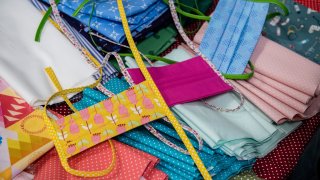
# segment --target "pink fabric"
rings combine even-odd
[[[279,82],[311,96],[319,95],[320,73],[320,65],[313,62],[274,42],[262,36],[259,41],[255,49],[251,59],[255,67],[256,72],[258,72],[275,80]]]
[[[227,92],[233,89],[232,87],[225,83],[210,67],[202,58],[198,56],[188,60],[174,64],[166,66],[160,67],[152,67],[148,68],[149,71],[152,77],[159,89],[164,98],[169,106],[190,102],[204,98]],[[139,83],[145,80],[140,70],[141,69],[128,69],[129,73],[133,79],[135,83]]]
[[[115,166],[111,173],[105,176],[97,178],[89,178],[92,179],[140,179],[142,176],[148,179],[148,177],[154,177],[157,179],[167,179],[166,174],[159,170],[155,171],[154,167],[158,162],[157,158],[146,153],[116,141],[112,140],[116,150],[116,161]],[[111,150],[108,142],[103,142],[83,152],[78,155],[73,157],[69,160],[70,166],[76,169],[83,170],[101,170],[109,166],[112,158],[111,154]],[[86,179],[80,177],[74,176],[66,172],[61,165],[58,155],[55,149],[53,149],[45,155],[38,160],[34,165],[34,179],[37,180],[47,179],[50,177],[49,179]],[[155,175],[151,175],[152,171],[157,173]]]

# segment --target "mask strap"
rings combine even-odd
[[[232,109],[228,109],[219,107],[217,107],[208,103],[207,100],[202,100],[205,105],[210,108],[217,111],[224,112],[233,112],[239,110],[243,105],[245,100],[244,97],[240,91],[236,88],[227,80],[223,77],[223,76],[214,66],[199,50],[200,49],[196,48],[194,44],[189,38],[184,31],[182,25],[180,24],[173,0],[169,0],[169,5],[172,17],[174,21],[174,23],[177,29],[181,36],[190,48],[200,56],[204,59],[204,60],[223,81],[230,86],[233,87],[235,92],[239,95],[240,99],[240,104],[236,107]]]
[[[122,1],[123,0],[117,0],[118,7],[122,23],[122,24],[126,37],[135,59],[136,60],[139,67],[146,80],[156,95],[162,108],[163,108],[165,114],[171,122],[187,149],[199,170],[201,174],[205,180],[212,179],[211,176],[200,158],[184,131],[179,122],[175,117],[167,105],[161,94],[159,90],[155,84],[152,78],[144,64],[133,39],[131,33],[128,23],[124,8]]]

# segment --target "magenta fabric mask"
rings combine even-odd
[[[171,107],[177,104],[181,104],[198,100],[230,91],[233,89],[230,85],[226,84],[211,68],[200,56],[198,56],[188,60],[174,64],[161,67],[148,67],[148,70],[168,105]],[[145,80],[139,68],[132,69],[127,69],[135,84],[137,84]]]

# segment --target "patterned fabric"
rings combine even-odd
[[[230,179],[232,180],[262,180],[258,177],[257,177],[255,173],[251,170],[248,170],[244,171],[235,176]]]
[[[116,1],[110,0],[105,1],[97,1],[95,7],[93,3],[89,3],[85,5],[83,11],[80,11],[75,18],[81,22],[82,24],[89,25],[91,11],[93,5],[95,10],[91,19],[90,27],[95,30],[102,34],[109,39],[120,43],[124,41],[125,37],[120,18],[119,13],[117,6]],[[129,12],[128,17],[128,21],[130,24],[130,28],[133,33],[133,37],[138,32],[140,32],[148,26],[160,16],[168,10],[167,6],[161,1],[154,1],[156,0],[148,1],[142,0],[138,1],[132,0],[127,2],[125,5]],[[75,9],[81,4],[83,0],[81,1],[78,0],[74,1],[62,1],[58,6],[59,10],[70,16],[74,13]],[[48,0],[42,0],[48,3]]]
[[[154,168],[154,167],[158,162],[159,160],[153,156],[121,143],[114,140],[112,140],[116,150],[116,157],[117,155],[115,166],[111,173],[102,177],[96,178],[91,178],[94,179],[140,179],[142,175],[147,179],[163,180],[167,178],[166,174]],[[106,141],[94,147],[89,149],[82,153],[70,159],[70,164],[73,168],[77,169],[86,170],[100,170],[105,167],[109,165],[111,161],[111,150],[109,145]],[[61,165],[58,155],[55,149],[53,149],[42,157],[35,163],[33,164],[34,178],[35,180],[39,180],[46,179],[50,176],[50,179],[84,179],[86,178],[77,177],[70,174],[65,171]]]
[[[320,12],[320,1],[316,0],[295,0],[295,1],[304,5],[305,6],[315,10],[319,12]]]
[[[289,15],[284,17],[278,16],[274,17],[271,21],[266,21],[263,31],[265,36],[274,41],[292,50],[316,63],[320,64],[320,13],[313,10],[291,0],[287,0],[285,4],[290,11]],[[270,5],[269,13],[277,11],[281,11],[277,5]],[[318,3],[318,7],[320,7],[320,0]]]
[[[64,23],[70,32],[75,36],[82,46],[86,48],[101,64],[103,60],[103,57],[87,39],[82,36],[79,32],[72,27],[66,22],[64,22]],[[113,77],[117,74],[118,74],[116,70],[109,64],[107,63],[103,68],[103,76],[102,83],[106,82],[108,79]],[[42,3],[38,0],[31,0],[34,6],[39,10],[43,12],[47,11],[48,7]],[[55,19],[53,15],[50,16],[54,21]]]
[[[274,180],[286,179],[296,164],[297,164],[298,160],[304,149],[306,144],[308,143],[312,136],[320,125],[320,116],[319,114],[313,117],[308,120],[304,121],[301,127],[300,127],[286,138],[279,143],[277,148],[270,153],[266,156],[264,158],[258,159],[254,165],[253,169],[257,176],[263,178],[263,179]]]
[[[187,173],[187,176],[192,176],[195,178],[201,178],[200,174],[190,156],[181,153],[167,146],[160,141],[154,137],[150,135],[148,131],[142,128],[138,128],[134,130],[117,137],[117,139],[131,146],[135,147],[151,154],[161,159],[160,167],[165,167],[169,170],[175,173],[179,171],[182,172]],[[219,150],[215,150],[212,155],[199,151],[199,155],[206,166],[215,179],[227,179],[231,176],[237,173],[244,168],[250,167],[250,164],[254,161],[238,161],[236,158],[227,156],[223,152]],[[183,147],[183,143],[179,140],[166,135],[163,135],[168,139],[178,145]],[[182,179],[181,175],[178,175],[178,179]],[[173,173],[167,173],[171,179],[170,174],[175,174]]]
[[[138,84],[119,94],[73,114],[59,119],[53,123],[57,134],[60,140],[60,144],[65,151],[66,157],[70,157],[96,144],[106,140],[142,125],[154,120],[161,118],[164,114],[153,92],[150,88],[148,83],[145,81],[139,84]]]
[[[213,15],[208,28],[200,45],[199,49],[215,66],[221,73],[237,74],[241,74],[243,73],[253,51],[260,35],[267,12],[269,7],[268,3],[256,3],[240,0],[234,1],[224,0],[220,0],[217,7],[216,11]]]

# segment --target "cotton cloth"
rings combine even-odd
[[[0,38],[0,76],[4,78],[10,85],[14,89],[31,105],[37,105],[44,104],[45,100],[49,98],[56,90],[45,73],[44,68],[50,66],[55,72],[63,88],[69,88],[74,87],[84,82],[91,83],[95,80],[91,76],[95,71],[86,61],[79,51],[50,23],[47,24],[42,35],[47,38],[40,42],[35,42],[33,38],[39,23],[42,18],[42,14],[35,9],[29,1],[11,1],[7,0],[2,2],[0,9],[0,16],[2,36]]]

